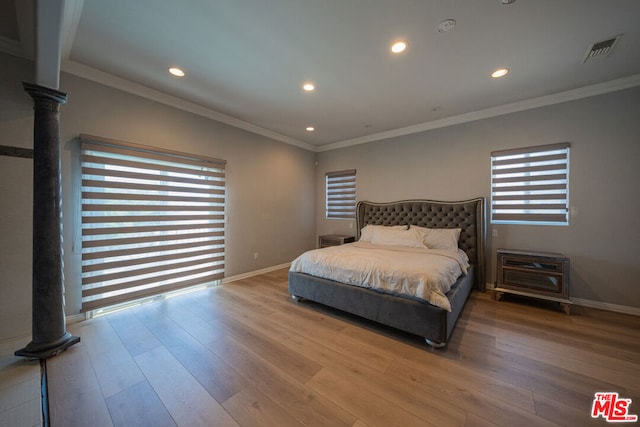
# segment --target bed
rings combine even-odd
[[[358,202],[356,209],[356,241],[360,240],[362,230],[366,225],[381,226],[410,226],[434,229],[460,229],[458,247],[467,255],[469,266],[444,295],[450,304],[446,309],[432,304],[422,299],[343,283],[303,272],[289,271],[288,291],[296,302],[308,300],[341,310],[424,338],[429,345],[439,348],[446,345],[457,320],[472,289],[485,290],[485,261],[484,257],[485,235],[485,201],[482,197],[464,201],[450,202],[427,200],[408,200],[388,203]]]

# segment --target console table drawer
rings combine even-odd
[[[336,246],[348,243],[351,243],[355,241],[355,236],[337,235],[320,235],[319,238],[319,247],[322,248],[330,246]]]
[[[566,312],[569,313],[569,259],[561,254],[498,249],[497,254],[497,277],[496,298],[500,299],[501,293],[510,293],[561,302]]]
[[[565,287],[563,284],[563,277],[562,273],[556,274],[557,273],[538,271],[529,271],[522,269],[518,269],[503,267],[502,272],[502,278],[500,286],[505,287],[512,287],[520,289],[534,290],[542,292],[548,292],[559,295],[563,295]]]

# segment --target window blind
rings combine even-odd
[[[82,311],[88,311],[192,286],[209,284],[224,278],[225,161],[88,136],[81,135],[82,201]]]
[[[493,223],[511,223],[534,224],[567,225],[569,209],[569,143],[557,144],[491,152],[492,198],[491,214]]]
[[[326,173],[326,218],[343,219],[355,219],[356,195],[356,170],[346,170],[344,171],[330,172]]]

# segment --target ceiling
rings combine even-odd
[[[640,84],[640,0],[518,0],[506,6],[499,0],[196,0],[181,1],[131,0],[66,0],[63,27],[62,70],[184,108],[289,143],[320,151],[543,105]],[[0,50],[24,57],[34,57],[33,0],[0,0]],[[609,55],[582,62],[590,45],[623,33]],[[392,54],[388,48],[395,39],[407,39],[409,48],[402,54]],[[453,30],[439,33],[437,25],[446,18],[457,21]],[[490,73],[501,66],[511,71],[501,79],[492,79]],[[178,79],[167,72],[172,65],[182,68],[187,75]],[[301,85],[309,80],[317,86],[313,93],[304,92]],[[314,132],[305,131],[307,125],[316,127]]]

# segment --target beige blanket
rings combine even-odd
[[[352,285],[371,288],[394,294],[400,294],[424,300],[451,312],[450,302],[445,295],[461,274],[466,274],[469,265],[467,255],[460,248],[457,252],[399,246],[381,245],[362,242],[342,245],[308,251],[293,261],[290,271],[303,273]]]

